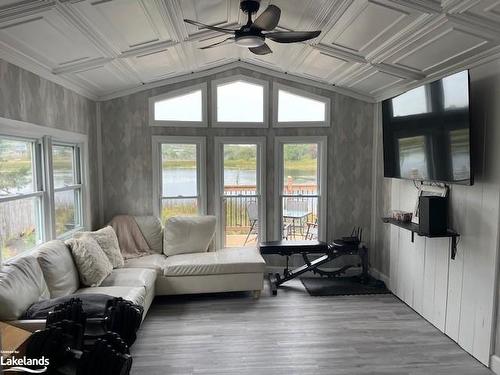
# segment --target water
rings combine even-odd
[[[192,168],[178,168],[174,169],[163,170],[162,176],[163,196],[176,196],[180,195],[187,196],[196,196],[196,169]],[[224,179],[225,185],[256,185],[256,170],[248,170],[226,169],[224,172]],[[294,183],[302,184],[309,183],[316,183],[316,176],[310,174],[316,171],[293,169],[287,169],[285,172],[286,176],[291,176]]]

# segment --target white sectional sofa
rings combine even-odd
[[[263,286],[263,276],[265,269],[265,262],[256,248],[228,249],[210,252],[181,254],[167,257],[162,253],[163,229],[158,219],[148,216],[135,218],[153,253],[143,257],[127,260],[123,268],[114,269],[99,287],[80,287],[79,276],[69,248],[60,240],[49,241],[30,253],[7,262],[0,267],[0,319],[32,331],[43,327],[46,322],[37,320],[25,321],[18,320],[30,305],[40,300],[82,293],[98,293],[124,298],[144,307],[144,318],[155,296],[164,295],[236,291],[252,291],[257,298]]]

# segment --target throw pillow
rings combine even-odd
[[[120,268],[124,266],[124,259],[120,250],[118,239],[115,231],[111,226],[107,226],[99,230],[91,232],[79,232],[75,234],[75,238],[79,238],[82,236],[87,235],[93,238],[97,242],[108,258],[114,268]]]
[[[215,216],[178,216],[169,218],[165,224],[164,235],[164,244],[163,251],[166,256],[180,254],[206,252],[215,234],[216,220]]]
[[[113,267],[106,255],[95,240],[90,235],[84,235],[78,238],[73,238],[65,242],[70,248],[79,273],[80,280],[83,285],[93,287],[99,286],[103,281],[112,271]]]

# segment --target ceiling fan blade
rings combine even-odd
[[[258,47],[250,47],[249,50],[253,53],[259,55],[265,55],[271,53],[272,53],[272,51],[267,44],[264,43],[264,44]]]
[[[274,5],[270,5],[256,18],[251,27],[263,30],[269,31],[274,29],[278,24],[280,18],[281,12],[280,8]]]
[[[265,34],[265,37],[279,43],[289,43],[300,42],[308,40],[315,38],[320,35],[321,31],[291,31],[289,32],[273,32]]]
[[[203,50],[219,46],[226,44],[229,44],[226,42],[230,41],[234,41],[235,39],[234,37],[230,37],[218,42],[206,46],[200,47],[198,48]]]
[[[234,30],[223,28],[207,25],[204,24],[199,22],[187,19],[184,19],[184,22],[188,23],[192,25],[196,26],[201,29],[204,28],[220,32],[229,34],[233,34],[234,32]]]

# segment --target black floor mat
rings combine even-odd
[[[357,275],[352,277],[326,278],[315,277],[301,278],[303,285],[311,296],[329,296],[352,295],[377,294],[390,294],[391,292],[386,288],[385,283],[379,280],[369,277],[369,279],[363,282]]]

